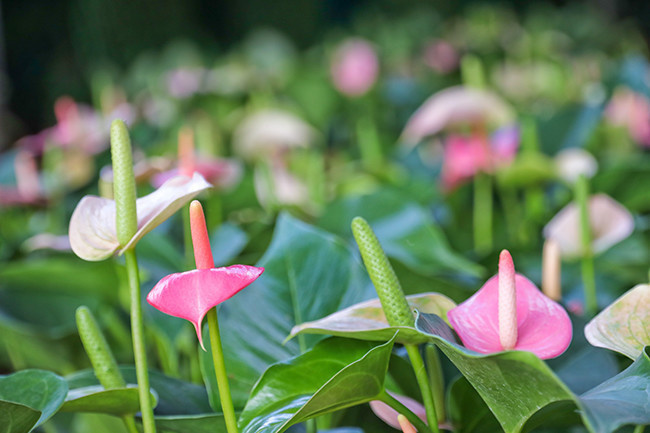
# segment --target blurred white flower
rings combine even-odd
[[[598,164],[594,156],[585,150],[580,148],[569,148],[559,152],[555,157],[555,164],[559,177],[565,181],[571,184],[575,183],[580,176],[583,175],[588,178],[594,177],[598,169]]]

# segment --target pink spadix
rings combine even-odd
[[[481,289],[466,301],[448,312],[449,320],[465,346],[470,349],[482,353],[492,353],[507,350],[520,350],[532,352],[542,359],[556,358],[567,349],[572,337],[572,326],[567,313],[560,305],[544,295],[532,282],[522,275],[515,273],[514,265],[509,252],[505,250],[500,254],[499,273],[488,280]]]
[[[196,266],[196,270],[168,275],[157,283],[147,297],[147,301],[153,306],[164,313],[188,320],[194,325],[201,347],[205,350],[202,340],[201,322],[210,309],[230,298],[257,279],[265,269],[251,266],[240,265],[218,268],[214,268],[214,264],[203,211],[200,203],[195,200],[190,204],[190,217],[192,237]]]

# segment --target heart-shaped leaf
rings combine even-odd
[[[386,190],[370,195],[350,197],[329,205],[318,224],[327,230],[350,239],[352,238],[350,223],[354,217],[361,216],[369,222],[388,256],[402,262],[414,270],[426,276],[454,273],[461,273],[476,277],[481,276],[483,272],[482,268],[466,259],[451,249],[442,231],[435,222],[430,214],[402,194]]]
[[[70,390],[61,411],[70,412],[88,412],[112,414],[118,416],[135,413],[140,411],[138,389],[134,387],[130,388],[121,388],[106,390],[100,385],[87,386],[89,387],[78,388]]]
[[[240,418],[239,423],[245,433],[261,433],[282,432],[292,425],[313,417],[370,401],[377,398],[383,391],[383,382],[386,374],[394,340],[394,336],[389,342],[378,345],[369,342],[335,338],[326,340],[315,346],[312,350],[292,359],[271,366],[258,381]]]
[[[10,428],[10,432],[27,432],[44,422],[57,412],[63,403],[69,388],[64,379],[53,373],[41,370],[24,370],[7,376],[0,376],[0,411],[6,412],[11,417],[20,422],[20,427],[25,428],[34,418],[34,414],[23,408],[26,407],[39,414],[35,423],[23,430]]]
[[[639,284],[619,298],[596,316],[585,328],[585,335],[591,344],[598,347],[603,347],[623,354],[635,360],[642,352],[644,346],[650,345],[650,288],[649,284]]]
[[[290,338],[302,333],[323,334],[374,341],[386,341],[399,331],[396,341],[400,343],[419,344],[428,341],[428,337],[421,334],[413,328],[389,326],[381,306],[379,299],[372,299],[349,307],[318,320],[297,325],[291,331]],[[455,307],[455,303],[445,296],[435,293],[425,293],[423,294],[407,296],[407,300],[412,309],[440,316],[446,318],[446,312]]]
[[[264,274],[247,288],[220,306],[219,321],[223,343],[225,360],[235,407],[243,407],[253,385],[269,365],[293,357],[310,348],[323,337],[302,335],[286,344],[282,344],[294,326],[301,323],[318,319],[373,296],[374,291],[366,272],[348,245],[339,238],[294,219],[287,214],[281,214],[278,219],[274,235],[269,248],[256,266],[266,268]],[[214,380],[212,360],[204,360],[204,378],[206,382]],[[208,352],[201,352],[201,356],[211,358]],[[218,396],[213,396],[212,401],[218,401]],[[209,388],[216,390],[216,385]]]

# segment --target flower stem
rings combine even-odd
[[[593,256],[593,252],[591,247],[592,239],[591,229],[588,206],[589,187],[587,178],[582,174],[576,182],[575,191],[575,199],[579,209],[580,227],[580,231],[582,247],[582,259],[581,266],[584,291],[585,305],[585,309],[587,316],[593,316],[597,313],[598,307],[596,294],[595,275]]]
[[[131,298],[131,323],[134,353],[142,419],[143,421],[144,433],[154,433],[156,430],[150,393],[149,380],[147,366],[147,360],[144,339],[144,327],[143,323],[139,276],[137,259],[133,248],[125,251],[126,266]]]
[[[645,425],[637,425],[633,433],[643,433],[644,429],[645,429]]]
[[[430,386],[432,390],[434,399],[434,405],[438,421],[441,422],[445,420],[444,380],[437,347],[432,344],[427,344],[425,347],[425,353]]]
[[[492,195],[492,182],[488,174],[479,173],[474,178],[474,213],[473,217],[474,233],[474,240],[475,250],[481,252],[489,251],[492,247],[492,214],[493,210]]]
[[[434,433],[439,433],[438,420],[432,393],[424,364],[417,345],[407,344],[405,346],[415,374],[421,392],[424,405],[426,410],[427,420],[430,430]]]
[[[138,430],[134,419],[133,416],[130,416],[126,415],[128,416],[123,416],[121,417],[126,429],[128,433],[138,433]]]
[[[218,324],[217,312],[216,307],[207,312],[207,316],[213,360],[220,398],[222,408],[228,433],[238,433],[237,422],[226,372],[220,335]]]
[[[405,416],[418,431],[420,433],[430,433],[432,432],[431,428],[424,423],[421,419],[405,406],[385,391],[377,399],[381,401],[388,405],[399,413]]]

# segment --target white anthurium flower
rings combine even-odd
[[[258,160],[275,156],[289,149],[303,147],[307,147],[314,141],[317,134],[314,128],[296,116],[288,112],[272,109],[257,112],[249,116],[242,121],[234,132],[233,137],[233,148],[235,153],[248,160]]]
[[[554,158],[558,176],[565,181],[571,184],[575,183],[582,174],[589,179],[594,176],[598,169],[598,164],[594,156],[585,150],[580,148],[571,148],[560,151]]]
[[[137,231],[126,245],[121,245],[117,239],[115,215],[116,209],[115,200],[93,196],[86,196],[78,204],[71,217],[69,228],[70,245],[74,253],[82,259],[90,261],[97,261],[102,260],[133,247],[145,234],[152,230],[201,192],[212,187],[200,174],[194,173],[193,177],[179,176],[170,179],[159,188],[153,192],[136,200],[137,218]]]
[[[402,134],[402,139],[407,147],[413,147],[424,138],[438,133],[445,129],[458,125],[487,124],[504,125],[512,121],[514,114],[510,106],[502,99],[494,93],[483,90],[461,86],[454,86],[438,92],[426,100],[411,117],[407,123]]]
[[[591,248],[593,253],[600,253],[628,237],[634,231],[634,220],[632,215],[626,208],[606,194],[595,194],[590,199],[588,205],[589,218],[592,237],[592,244]],[[580,257],[583,253],[580,231],[580,218],[578,206],[573,202],[563,208],[544,228],[545,238],[554,240],[558,243],[562,257]]]

